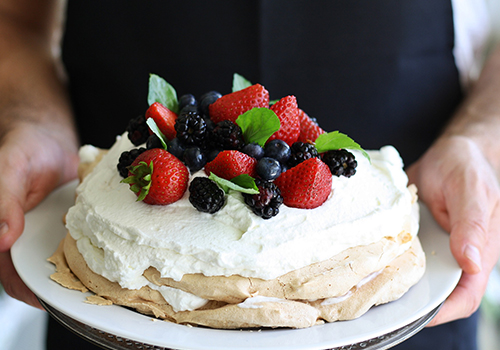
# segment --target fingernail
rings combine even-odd
[[[477,247],[473,246],[474,245],[467,244],[464,251],[464,255],[478,267],[478,268],[480,272],[482,268],[481,259],[480,253]]]
[[[2,222],[1,224],[0,222],[0,238],[8,232],[9,228],[7,223],[6,222]]]

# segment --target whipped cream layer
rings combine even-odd
[[[407,187],[408,180],[402,168],[402,161],[397,151],[391,146],[384,147],[379,151],[369,151],[371,163],[358,152],[354,151],[358,165],[356,174],[350,178],[333,176],[332,193],[322,206],[311,210],[291,208],[282,204],[279,215],[268,220],[256,216],[246,205],[240,192],[230,192],[222,209],[215,214],[201,213],[190,204],[188,190],[179,202],[164,206],[154,206],[136,201],[136,196],[122,180],[117,170],[118,158],[123,151],[135,148],[123,134],[94,169],[78,187],[76,202],[66,216],[67,227],[89,267],[96,273],[129,289],[137,289],[149,283],[141,274],[152,265],[165,277],[180,280],[184,274],[200,273],[209,276],[225,276],[236,275],[266,279],[271,279],[308,265],[325,260],[350,247],[370,244],[388,236],[396,237],[402,230],[414,233],[418,230],[418,220],[412,220],[412,196]],[[81,158],[91,162],[96,152],[92,145],[81,148]],[[192,176],[207,176],[201,171]]]

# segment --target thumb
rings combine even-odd
[[[19,198],[18,195],[24,196],[24,191],[16,195],[15,191],[18,191],[8,185],[12,182],[3,180],[0,183],[0,192],[2,195],[0,198],[0,252],[4,252],[8,251],[24,230],[24,201]]]
[[[450,226],[450,248],[453,255],[464,272],[468,274],[476,274],[482,271],[483,267],[482,255],[488,240],[487,236],[489,229],[489,223],[494,206],[490,205],[486,194],[482,195],[479,189],[475,196],[462,195],[458,198],[452,198],[448,204],[448,210]]]

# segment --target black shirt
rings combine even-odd
[[[95,1],[69,1],[67,28],[63,44],[63,57],[70,79],[70,90],[83,142],[109,148],[115,137],[123,132],[128,119],[145,112],[149,72],[160,75],[176,88],[178,95],[191,92],[197,96],[212,89],[224,93],[230,93],[233,73],[239,73],[254,83],[262,83],[270,92],[272,100],[291,94],[296,96],[300,107],[314,117],[326,131],[338,130],[349,135],[365,148],[377,148],[390,143],[400,151],[406,164],[415,160],[430,144],[460,101],[461,93],[452,51],[454,38],[451,2],[446,0],[376,1],[347,0],[325,1],[310,0],[304,1],[271,0],[267,1],[213,1],[117,0]]]

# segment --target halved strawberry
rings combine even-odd
[[[256,178],[256,174],[255,170],[257,162],[254,158],[247,155],[239,151],[233,150],[226,150],[219,153],[215,159],[205,165],[205,171],[208,176],[212,171],[212,173],[227,180],[230,180],[242,174],[247,174]]]
[[[149,118],[153,118],[153,119],[160,130],[165,136],[168,140],[172,140],[176,136],[176,132],[174,127],[178,115],[157,101],[148,108],[145,114],[146,120]],[[152,132],[150,130],[150,135]]]
[[[138,196],[138,200],[143,200],[145,203],[155,205],[167,205],[175,202],[181,198],[188,187],[189,171],[183,163],[170,153],[160,148],[155,148],[146,151],[139,155],[134,161],[131,166],[128,177],[121,181],[129,184],[132,191]]]
[[[326,132],[301,109],[299,107],[300,134],[298,140],[298,141],[306,143],[310,142],[314,142],[319,135]]]
[[[297,141],[300,133],[299,110],[295,96],[286,96],[281,99],[270,107],[275,112],[278,117],[280,121],[280,129],[271,136],[268,141],[275,139],[280,139],[284,141],[290,146]]]
[[[216,100],[213,104],[209,105],[209,109],[210,119],[215,123],[225,120],[229,120],[235,122],[238,116],[253,108],[260,107],[269,107],[269,93],[261,84],[256,84],[246,88],[223,96]]]
[[[327,165],[318,158],[311,158],[305,161],[281,174],[274,182],[279,188],[283,197],[285,206],[306,209],[313,209],[323,204],[331,193],[332,185],[332,175]]]

